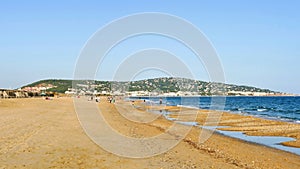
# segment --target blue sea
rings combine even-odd
[[[244,96],[246,97],[239,96],[235,96],[219,97],[213,96],[215,97],[132,97],[129,99],[141,99],[147,101],[148,103],[159,104],[161,99],[163,104],[173,106],[182,106],[198,108],[203,109],[211,109],[224,110],[233,113],[248,115],[251,115],[263,118],[278,120],[286,121],[296,123],[300,123],[300,97],[289,97],[291,96],[282,97],[278,96],[274,97],[254,97]]]

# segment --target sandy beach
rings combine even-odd
[[[148,158],[136,159],[120,157],[106,151],[93,142],[84,132],[78,120],[75,112],[72,98],[66,98],[62,97],[51,100],[45,100],[41,98],[13,99],[0,99],[0,168],[101,168],[105,169],[116,168],[133,168],[142,169],[151,168],[155,169],[160,168],[247,168],[276,168],[280,169],[285,168],[296,169],[300,168],[300,156],[272,148],[235,139],[218,134],[214,134],[203,144],[198,144],[199,134],[202,130],[197,127],[193,127],[186,137],[177,145],[171,150],[159,155]],[[260,119],[248,116],[242,116],[234,114],[224,113],[221,118],[219,126],[232,126],[225,130],[242,131],[250,135],[263,135],[288,136],[297,139],[296,141],[283,143],[290,146],[300,147],[299,140],[299,125],[283,122]],[[148,123],[138,123],[130,121],[119,114],[114,104],[109,103],[102,98],[98,106],[102,110],[102,114],[112,127],[119,132],[130,137],[149,137],[165,132],[168,127],[173,123],[160,116],[155,120]],[[195,110],[197,114],[196,120],[199,124],[203,123],[208,112]],[[144,111],[150,108],[141,106],[139,116],[144,117],[153,116]],[[174,113],[176,119],[176,108],[172,108]]]

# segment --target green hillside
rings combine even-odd
[[[262,89],[254,87],[229,84],[215,83],[208,82],[188,79],[182,78],[157,78],[153,79],[142,80],[129,82],[119,82],[103,81],[81,80],[74,81],[75,87],[83,91],[92,91],[96,90],[99,92],[104,91],[108,92],[117,91],[120,93],[130,92],[137,91],[143,91],[164,93],[173,92],[191,92],[196,93],[199,95],[234,95],[229,92],[235,91],[246,92],[253,92],[276,93],[280,92],[275,92],[268,89]],[[72,80],[49,79],[38,81],[33,83],[22,87],[47,87],[51,86],[51,88],[46,90],[49,92],[54,92],[63,93],[72,87]]]

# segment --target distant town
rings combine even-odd
[[[51,79],[38,81],[24,86],[18,89],[11,90],[5,89],[0,89],[0,98],[12,98],[27,97],[50,96],[61,95],[65,96],[84,95],[92,95],[99,96],[103,95],[130,96],[293,96],[293,94],[278,92],[267,89],[262,89],[254,87],[210,82],[180,78],[173,78],[159,78],[135,81],[127,82],[101,81],[87,80],[63,80]]]

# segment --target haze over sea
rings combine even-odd
[[[244,96],[246,97],[241,96],[237,97],[238,96],[227,96],[226,98],[224,110],[226,111],[230,111],[231,113],[235,113],[247,115],[251,115],[263,118],[279,120],[297,123],[300,123],[300,97],[277,97],[279,96],[273,97],[254,97]],[[162,97],[163,103],[164,104],[172,106],[184,106],[197,108],[204,109],[212,109],[211,106],[212,97]],[[152,103],[159,103],[160,97],[131,97],[133,98],[144,99]]]

